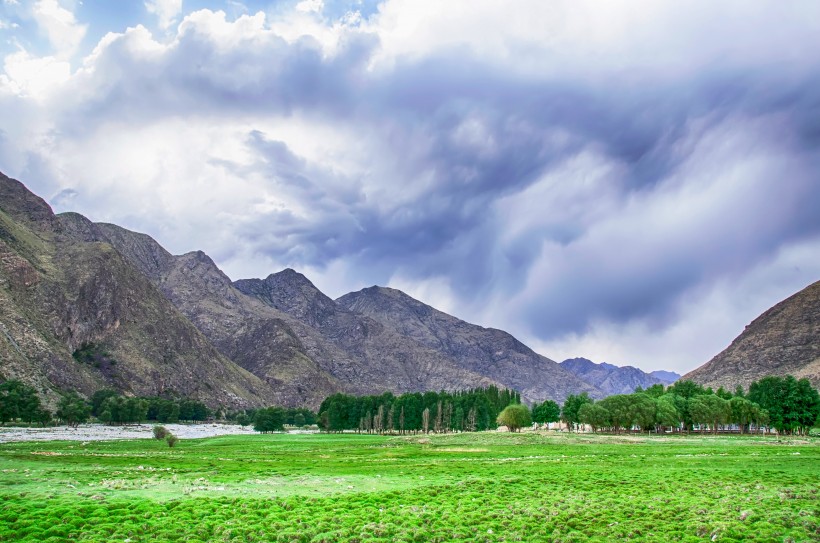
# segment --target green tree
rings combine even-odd
[[[664,427],[676,427],[680,424],[681,418],[674,400],[674,395],[667,394],[660,397],[656,400],[656,404],[655,423],[658,427],[658,432],[662,432]]]
[[[732,397],[732,393],[726,390],[721,385],[715,393],[717,396],[725,400],[730,400]]]
[[[706,390],[700,385],[690,380],[679,380],[668,387],[667,392],[687,399],[699,395],[706,394]]]
[[[750,423],[755,417],[760,409],[758,405],[741,396],[734,396],[729,400],[730,408],[730,422],[737,424],[742,434],[745,433]]]
[[[79,424],[87,422],[91,413],[91,406],[75,392],[69,392],[61,398],[56,413],[57,418],[67,425],[76,428]]]
[[[95,392],[91,397],[91,414],[96,417],[99,417],[102,412],[102,406],[106,399],[119,395],[116,391],[111,389],[102,389]]]
[[[34,388],[25,384],[18,380],[9,380],[0,384],[0,422],[4,423],[13,420],[21,420],[26,421],[30,424],[41,417],[42,410],[40,400]]]
[[[655,400],[650,396],[644,393],[637,393],[628,396],[630,402],[631,420],[643,430],[648,432],[655,424],[657,406]]]
[[[643,392],[648,395],[654,398],[659,398],[665,394],[665,389],[664,385],[660,383],[656,383],[649,387]]]
[[[812,387],[807,379],[796,380],[791,374],[784,377],[767,377],[751,384],[747,398],[751,401],[756,403],[768,413],[769,424],[780,432],[791,433],[797,432],[806,433],[817,421],[820,411],[820,397],[817,390]]]
[[[529,409],[525,405],[519,404],[511,404],[504,408],[502,412],[498,416],[496,422],[500,425],[507,426],[510,432],[516,432],[520,430],[520,428],[531,425],[532,421]]]
[[[728,421],[731,412],[729,402],[715,394],[704,394],[690,399],[690,409],[694,422],[703,425],[707,424],[711,427],[714,434],[717,434],[719,425],[724,424]]]
[[[250,418],[247,414],[243,412],[236,416],[236,421],[239,425],[244,426],[242,427],[247,426],[252,422]]]
[[[561,415],[562,419],[567,425],[571,431],[579,421],[578,412],[582,405],[589,403],[593,403],[586,392],[583,392],[578,395],[569,395],[566,399],[563,405]]]
[[[262,433],[266,433],[284,430],[285,414],[284,408],[276,407],[263,408],[256,411],[254,419],[254,430]]]
[[[169,400],[163,400],[158,405],[156,414],[158,422],[167,423],[175,423],[179,421],[179,405],[177,402]]]
[[[628,430],[632,427],[633,423],[634,412],[630,395],[622,395],[612,395],[600,401],[599,404],[609,412],[611,423],[616,433],[619,433],[621,428]]]
[[[209,410],[205,404],[199,401],[193,400],[185,400],[180,403],[179,410],[179,419],[187,421],[202,421],[206,420],[209,414]]]
[[[610,425],[610,415],[607,409],[600,405],[600,403],[586,403],[581,406],[578,412],[579,420],[581,423],[590,425],[594,433],[599,429]]]
[[[560,421],[561,407],[555,402],[551,400],[547,400],[540,404],[534,404],[532,411],[532,415],[533,421],[541,424]]]

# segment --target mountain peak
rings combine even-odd
[[[266,279],[242,279],[232,283],[239,291],[283,312],[287,313],[314,326],[320,325],[327,317],[338,309],[335,302],[324,294],[304,275],[289,267],[279,272],[268,275]]]
[[[24,184],[17,180],[9,177],[0,172],[0,200],[3,204],[3,210],[16,220],[29,224],[36,224],[41,229],[53,229],[55,222],[55,217],[52,209],[46,201],[28,190]]]
[[[272,273],[267,276],[264,281],[270,284],[289,283],[299,285],[318,290],[310,280],[303,274],[289,267],[278,272]]]

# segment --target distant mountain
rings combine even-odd
[[[723,387],[732,391],[738,384],[747,387],[754,381],[770,375],[783,376],[789,374],[799,378],[808,378],[814,387],[820,388],[820,280],[769,309],[753,321],[728,347],[705,364],[683,377],[714,388]]]
[[[563,361],[560,365],[580,378],[598,388],[607,395],[620,394],[630,394],[639,386],[644,389],[656,384],[668,385],[681,377],[677,373],[661,371],[648,374],[639,369],[630,366],[620,367],[605,363],[596,363],[584,358],[574,358]],[[655,374],[662,374],[664,379]]]
[[[671,384],[681,379],[681,375],[671,371],[657,370],[649,373],[652,376],[666,384]]]
[[[374,286],[357,292],[347,294],[336,300],[342,307],[370,317],[398,333],[453,359],[463,369],[486,376],[508,387],[518,390],[527,401],[540,401],[551,399],[561,402],[570,394],[586,391],[593,397],[603,397],[602,392],[563,368],[555,362],[536,353],[509,334],[500,330],[473,325],[437,310],[395,289]]]
[[[133,267],[111,244],[87,237],[74,226],[74,221],[55,216],[47,203],[27,190],[20,182],[0,175],[0,377],[20,379],[35,387],[51,404],[60,391],[76,390],[88,395],[102,388],[115,388],[127,394],[150,395],[166,394],[198,398],[212,405],[238,406],[265,405],[274,395],[266,384],[225,357],[163,295],[140,270]],[[73,357],[75,352],[89,355]]]

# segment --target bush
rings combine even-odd
[[[529,410],[526,406],[519,404],[510,404],[498,415],[497,422],[498,424],[507,426],[510,432],[518,431],[522,427],[532,425],[531,416]]]
[[[153,427],[153,435],[155,439],[160,440],[166,439],[171,433],[163,426],[158,425]]]
[[[170,433],[168,433],[165,438],[167,443],[169,447],[173,447],[178,443],[179,439],[179,438],[174,435]]]

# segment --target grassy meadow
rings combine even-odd
[[[358,435],[246,435],[181,441],[174,449],[155,439],[96,442],[25,442],[0,445],[0,541],[117,541],[129,543],[156,541],[318,542],[583,541],[748,541],[795,542],[820,540],[820,440],[765,437],[659,437],[481,433],[422,437],[393,437]]]

